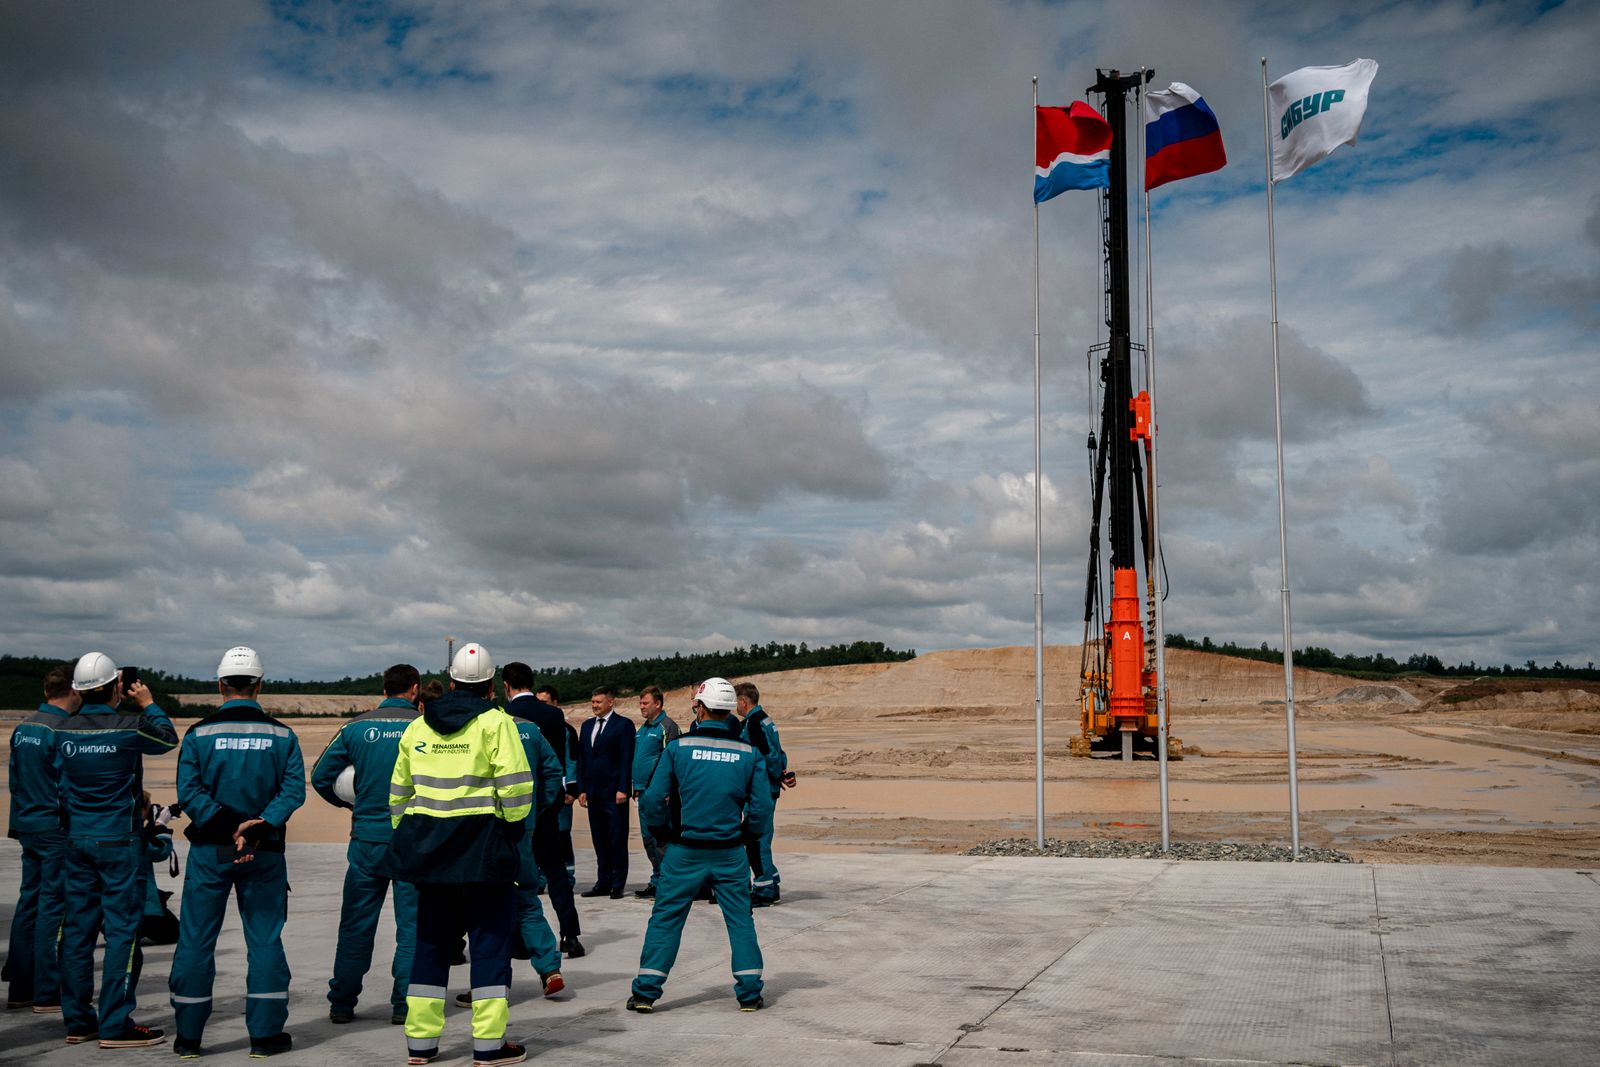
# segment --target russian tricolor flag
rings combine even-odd
[[[1201,96],[1187,84],[1173,82],[1166,91],[1147,92],[1144,104],[1146,129],[1145,187],[1147,191],[1168,182],[1218,170],[1227,163],[1217,118]]]
[[[1034,197],[1036,203],[1041,203],[1066,190],[1100,188],[1109,186],[1109,150],[1112,140],[1111,127],[1094,108],[1079,100],[1066,107],[1036,107],[1036,169]]]

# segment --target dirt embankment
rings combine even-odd
[[[1371,681],[1299,669],[1295,674],[1302,840],[1385,862],[1584,866],[1600,863],[1600,698],[1592,685],[1528,680],[1400,678]],[[764,703],[774,716],[800,782],[779,804],[780,846],[799,850],[908,848],[959,851],[982,840],[1032,834],[1034,810],[1033,650],[1020,647],[931,653],[910,662],[810,669],[757,677]],[[1287,767],[1281,666],[1185,650],[1171,650],[1167,658],[1174,735],[1183,738],[1190,757],[1170,765],[1172,829],[1176,839],[1282,843],[1287,834]],[[1155,762],[1073,758],[1067,745],[1077,730],[1078,647],[1054,646],[1046,654],[1045,784],[1047,833],[1070,837],[1159,838],[1160,813]],[[310,767],[349,712],[370,709],[377,697],[270,696],[262,701],[270,712],[291,717]],[[338,840],[349,830],[344,813],[312,797],[294,820],[300,840]],[[173,760],[148,760],[146,785],[162,797],[175,793]],[[667,711],[687,727],[690,690],[668,692]],[[587,715],[586,702],[566,708],[574,724]],[[196,694],[195,703],[215,703],[214,694]],[[632,700],[619,708],[637,719]]]

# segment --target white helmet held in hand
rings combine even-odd
[[[99,652],[90,652],[79,658],[75,666],[71,688],[80,692],[98,689],[116,680],[120,670],[107,654]]]
[[[352,764],[344,768],[337,777],[333,786],[333,792],[342,800],[349,804],[353,805],[355,800],[355,769]]]
[[[455,652],[450,666],[449,675],[455,681],[466,683],[479,683],[492,680],[495,674],[496,666],[488,650],[476,642],[470,642]]]
[[[737,705],[737,698],[733,685],[722,677],[714,677],[703,681],[696,689],[692,698],[711,710],[734,711]]]
[[[247,646],[237,646],[229,649],[223,656],[217,670],[217,679],[240,677],[263,678],[264,670],[261,658],[255,650]]]

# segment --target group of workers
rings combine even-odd
[[[553,688],[536,688],[533,669],[516,661],[498,669],[488,649],[469,642],[451,658],[448,692],[405,663],[388,669],[379,706],[344,723],[311,771],[311,785],[327,802],[352,809],[348,861],[329,999],[331,1022],[353,1022],[384,901],[392,887],[396,932],[390,1022],[404,1027],[409,1065],[427,1064],[439,1056],[450,967],[470,959],[470,989],[455,1000],[471,1009],[474,1067],[519,1063],[527,1050],[506,1039],[513,958],[530,960],[547,998],[565,989],[560,960],[582,957],[571,830],[572,805],[587,808],[597,861],[597,880],[583,897],[625,895],[630,802],[637,801],[640,833],[653,875],[635,895],[655,899],[627,1009],[650,1012],[676,957],[683,924],[695,898],[715,900],[729,932],[736,999],[742,1011],[762,1008],[762,960],[751,909],[778,902],[779,882],[771,851],[774,802],[795,780],[755,686],[708,678],[692,694],[693,725],[681,733],[654,686],[640,694],[641,726],[616,711],[613,687],[595,689],[581,734],[568,725]],[[166,1034],[133,1020],[140,966],[139,925],[154,887],[149,862],[170,854],[172,811],[187,814],[190,844],[169,987],[179,1057],[199,1058],[213,995],[216,944],[229,896],[237,897],[247,954],[245,1012],[252,1058],[286,1053],[289,970],[281,939],[287,908],[286,825],[305,800],[306,776],[297,735],[258,703],[265,668],[255,650],[241,646],[225,652],[217,671],[221,707],[188,729],[182,740],[137,674],[96,651],[47,673],[43,704],[11,736],[11,835],[22,846],[23,876],[7,959],[8,1008],[62,1013],[68,1044],[96,1041],[103,1050],[158,1045]],[[179,751],[176,806],[151,805],[142,787],[143,757]],[[106,944],[97,1007],[94,1002],[93,959],[100,939]],[[548,895],[560,938],[544,915],[540,894]]]

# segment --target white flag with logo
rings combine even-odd
[[[1284,76],[1268,86],[1274,181],[1283,181],[1326,157],[1342,144],[1355,145],[1366,107],[1370,87],[1378,69],[1378,62],[1363,58],[1342,66],[1305,67]]]

